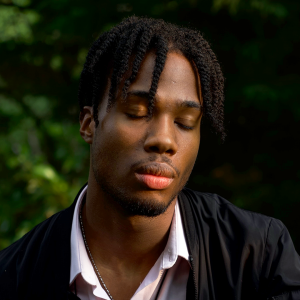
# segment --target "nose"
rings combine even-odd
[[[144,148],[146,152],[152,152],[162,154],[174,155],[177,151],[178,146],[176,142],[174,122],[166,116],[159,119],[154,119],[150,121],[146,139],[144,143]]]

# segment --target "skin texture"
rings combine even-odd
[[[176,197],[187,181],[193,168],[198,152],[200,141],[200,127],[202,114],[201,105],[200,80],[192,65],[183,55],[174,52],[168,53],[167,60],[159,81],[153,114],[149,116],[147,94],[150,88],[155,57],[151,52],[146,55],[136,79],[129,88],[127,99],[122,99],[120,86],[115,105],[106,111],[108,95],[106,91],[98,112],[99,124],[96,128],[91,107],[85,107],[80,117],[80,133],[84,140],[90,144],[91,160],[86,204],[83,209],[83,220],[88,244],[101,275],[111,294],[115,300],[130,299],[164,249],[167,241],[176,201]],[[171,178],[169,186],[161,189],[152,188],[140,180],[138,173],[153,173]]]

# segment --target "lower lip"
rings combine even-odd
[[[136,173],[136,178],[137,176],[138,180],[142,182],[150,188],[159,190],[160,189],[164,189],[166,188],[172,183],[173,179],[173,178],[164,177],[160,176],[156,176],[148,174],[140,174]]]

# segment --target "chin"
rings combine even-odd
[[[176,199],[178,192],[175,193],[171,196],[167,197],[168,201],[158,199],[162,197],[157,197],[157,193],[161,194],[162,193],[157,191],[153,193],[150,191],[144,192],[140,195],[133,195],[133,194],[116,187],[111,187],[108,185],[102,183],[100,185],[102,190],[111,198],[116,202],[127,215],[132,216],[136,216],[155,217],[160,215],[164,213],[175,199]],[[151,195],[145,196],[145,193],[153,194]]]
[[[123,198],[121,199],[115,199],[129,216],[136,216],[155,217],[160,215],[164,213],[168,208],[176,197],[176,195],[174,198],[169,200],[167,204],[151,199],[153,200],[128,199]]]

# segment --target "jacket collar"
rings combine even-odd
[[[189,255],[189,261],[191,265],[191,270],[189,276],[187,287],[187,299],[198,299],[199,291],[199,255],[199,251],[200,247],[199,245],[200,241],[199,237],[201,233],[197,231],[195,214],[196,208],[192,209],[193,202],[191,200],[189,196],[188,189],[183,189],[178,196],[178,201],[180,209],[182,216],[183,227],[186,239]]]

